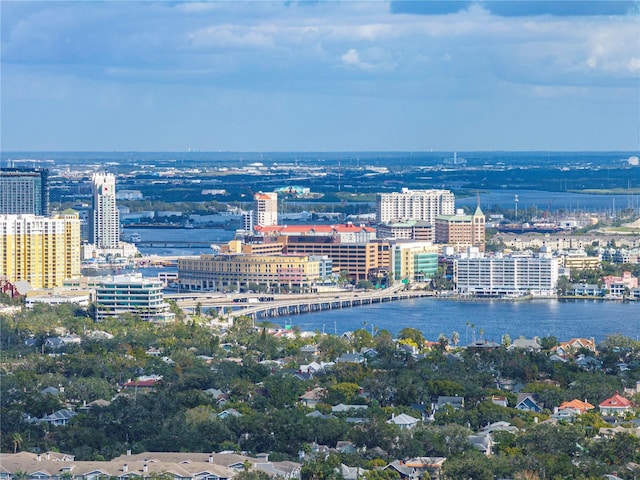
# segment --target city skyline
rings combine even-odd
[[[637,1],[611,1],[289,2],[8,2],[0,4],[2,19],[2,151],[288,151],[619,150],[638,151],[640,142],[640,19]]]

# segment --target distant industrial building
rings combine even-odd
[[[455,198],[453,193],[447,190],[411,190],[407,188],[403,188],[401,192],[385,193],[379,193],[376,198],[377,206],[377,223],[380,224],[408,220],[420,220],[435,224],[436,217],[440,215],[453,215],[455,210]]]
[[[51,288],[62,285],[65,279],[77,277],[80,275],[81,262],[80,253],[80,222],[76,212],[66,211],[51,218],[32,215],[0,215],[0,272],[12,283],[19,281],[28,282],[32,288]]]
[[[28,214],[42,216],[47,216],[49,213],[49,197],[48,170],[39,168],[2,168],[0,171],[0,215],[5,214]]]
[[[454,280],[458,293],[486,297],[506,297],[530,294],[542,296],[555,295],[558,278],[558,260],[549,256],[521,256],[485,257],[480,255],[469,258],[459,258],[454,260]]]
[[[484,251],[485,243],[485,216],[478,205],[473,215],[466,215],[462,209],[458,209],[454,215],[440,215],[436,217],[435,226],[435,239],[436,243],[447,244],[456,247],[478,247],[480,251]]]
[[[117,249],[120,245],[120,223],[119,212],[116,205],[116,198],[115,175],[107,173],[102,174],[98,173],[93,175],[92,180],[92,218],[90,236],[90,243],[94,244],[97,249]]]

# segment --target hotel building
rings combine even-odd
[[[116,200],[115,177],[113,174],[105,173],[103,174],[94,174],[92,178],[92,195],[93,199],[91,229],[90,234],[90,243],[94,244],[97,249],[116,249],[120,247],[120,225],[119,212],[116,205]]]
[[[454,194],[447,190],[410,190],[404,187],[401,192],[385,193],[381,193],[377,194],[377,223],[382,224],[392,222],[408,220],[420,220],[428,222],[433,225],[438,215],[453,215],[455,210],[455,201]]]
[[[454,280],[458,293],[477,296],[494,297],[514,296],[526,294],[544,296],[555,295],[558,278],[558,260],[549,256],[522,256],[488,257],[479,256],[472,258],[459,258],[454,260]]]
[[[0,215],[5,214],[28,214],[42,216],[47,216],[49,213],[49,199],[48,170],[44,169],[10,168],[2,168],[0,171]]]
[[[32,288],[50,288],[61,286],[65,279],[79,277],[81,264],[80,253],[80,222],[76,212],[66,211],[51,218],[32,215],[0,215],[0,272],[12,283],[20,281],[28,282]]]

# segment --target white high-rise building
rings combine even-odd
[[[411,220],[417,220],[426,221],[433,225],[437,216],[442,215],[453,215],[455,210],[455,198],[453,192],[446,190],[410,190],[404,187],[401,192],[385,193],[379,193],[377,196],[377,224],[384,224],[392,222]]]
[[[460,294],[495,297],[527,294],[548,296],[555,295],[558,278],[558,260],[547,255],[530,256],[485,257],[481,255],[454,259],[454,281]]]
[[[90,240],[97,248],[107,249],[120,247],[120,225],[119,212],[116,205],[115,175],[108,173],[98,173],[93,175],[92,180],[92,196],[93,200],[91,229]]]
[[[253,219],[254,225],[267,226],[277,225],[277,218],[278,214],[277,210],[277,193],[273,192],[263,193],[261,192],[254,195],[254,202],[255,200]]]

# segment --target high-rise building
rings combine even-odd
[[[392,222],[410,220],[420,220],[429,222],[433,225],[438,215],[453,215],[455,208],[455,198],[453,193],[447,190],[410,190],[404,187],[401,192],[385,193],[379,193],[377,196],[377,223],[382,224]]]
[[[254,225],[265,226],[277,225],[277,220],[278,212],[277,203],[278,197],[276,192],[261,193],[261,192],[254,195],[254,203],[255,201],[253,219]]]
[[[50,288],[61,286],[64,280],[79,276],[81,267],[80,250],[80,223],[77,213],[69,210],[51,218],[32,215],[0,215],[0,272],[11,282],[26,281],[34,288]]]
[[[391,254],[391,271],[393,272],[395,280],[407,280],[411,282],[424,282],[432,278],[437,271],[438,265],[438,247],[429,242],[399,242],[392,245]]]
[[[529,294],[536,295],[555,295],[558,278],[558,260],[547,255],[531,256],[514,256],[501,257],[487,257],[479,256],[454,259],[454,280],[459,293],[472,295],[493,297]]]
[[[118,248],[120,245],[120,227],[119,212],[116,205],[115,175],[108,173],[102,174],[94,174],[92,178],[92,198],[93,196],[90,242],[98,248],[108,249],[113,248]]]
[[[485,216],[478,205],[473,215],[465,215],[462,209],[458,209],[455,215],[441,215],[436,218],[435,227],[435,239],[437,243],[443,243],[460,247],[477,247],[484,252],[485,242]]]
[[[48,170],[39,168],[2,168],[0,171],[0,214],[27,214],[45,216],[49,214],[49,201]]]

